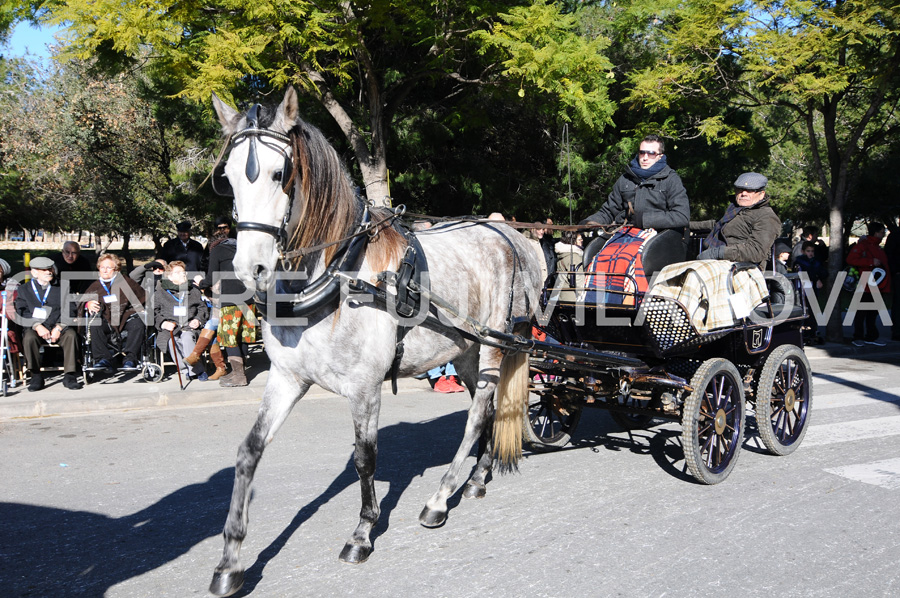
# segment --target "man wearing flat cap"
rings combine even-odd
[[[191,239],[191,223],[187,221],[182,221],[176,225],[177,237],[169,240],[164,245],[158,257],[168,263],[175,261],[180,261],[184,262],[189,273],[202,272],[201,263],[203,256],[203,247],[198,241]]]
[[[763,269],[774,242],[781,230],[781,221],[770,206],[766,192],[767,178],[761,174],[752,172],[741,174],[734,183],[735,197],[720,220],[694,221],[690,223],[691,230],[711,231],[704,241],[704,250],[698,255],[698,259],[721,259],[737,262],[748,262],[757,264]]]
[[[59,285],[55,283],[55,266],[53,260],[47,257],[36,257],[30,261],[31,280],[19,286],[15,303],[17,320],[24,330],[23,344],[26,361],[31,379],[27,387],[29,391],[37,391],[44,388],[44,379],[41,370],[41,346],[50,343],[58,344],[62,348],[64,369],[63,385],[68,389],[75,390],[80,388],[77,378],[78,337],[74,329],[65,323],[67,319],[62,317],[61,309],[63,304]],[[68,317],[75,318],[74,310],[70,307]]]

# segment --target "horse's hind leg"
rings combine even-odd
[[[443,477],[438,491],[429,499],[419,517],[420,523],[426,527],[438,527],[446,521],[447,513],[447,501],[458,488],[460,470],[476,441],[480,440],[478,463],[470,484],[466,491],[467,496],[483,497],[485,492],[485,479],[491,465],[491,455],[483,435],[487,425],[493,418],[492,396],[498,380],[500,362],[502,357],[499,350],[483,346],[480,353],[479,372],[472,404],[469,410],[465,433],[459,448],[448,470]]]
[[[351,410],[355,432],[354,464],[360,480],[362,502],[359,524],[340,553],[339,559],[345,563],[358,564],[367,560],[372,551],[370,535],[380,515],[380,509],[375,492],[374,478],[376,469],[378,421],[381,397],[379,385],[369,399],[363,395],[350,399]]]
[[[493,463],[493,458],[491,447],[494,412],[493,400],[488,400],[485,406],[484,419],[481,436],[478,441],[478,447],[476,453],[476,465],[472,474],[463,489],[462,497],[467,498],[483,498],[486,494],[487,477],[491,471]],[[479,377],[479,367],[478,358],[480,347],[476,345],[463,355],[454,360],[454,364],[461,379],[469,389],[471,395],[476,394]]]
[[[250,432],[239,447],[235,471],[235,478],[230,507],[224,530],[225,545],[222,558],[215,570],[209,589],[212,594],[219,596],[230,596],[240,589],[244,581],[244,571],[239,560],[240,547],[247,533],[250,489],[255,470],[265,449],[287,417],[294,405],[309,388],[308,384],[298,387],[297,383],[280,374],[278,369],[273,368],[270,373],[256,422]]]

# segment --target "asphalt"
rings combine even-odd
[[[29,392],[21,382],[15,387],[8,389],[8,396],[0,398],[0,420],[49,417],[110,411],[134,410],[261,401],[267,377],[267,360],[263,353],[254,353],[249,360],[248,372],[250,381],[247,387],[222,388],[216,381],[191,381],[182,391],[173,367],[167,367],[165,379],[158,383],[145,382],[139,375],[119,374],[99,380],[78,390],[69,390],[62,386],[62,374],[50,374],[46,381],[46,386],[42,391]],[[868,346],[856,347],[851,344],[828,343],[805,347],[814,371],[823,367],[816,363],[829,358],[848,358],[871,359],[900,358],[900,341],[891,341],[884,347]],[[427,391],[431,388],[426,380],[402,379],[398,381],[398,392],[403,393]],[[318,387],[313,387],[306,396],[322,397],[335,395]],[[391,394],[390,384],[386,382],[383,388],[383,395]],[[887,333],[882,339],[891,338]]]

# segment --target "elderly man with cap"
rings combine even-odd
[[[52,254],[48,257],[55,263],[58,279],[68,281],[70,292],[80,294],[87,288],[96,277],[95,271],[88,260],[81,253],[81,245],[74,241],[67,241],[63,244],[61,252]]]
[[[169,240],[164,245],[158,257],[168,263],[175,261],[180,261],[184,262],[189,273],[196,273],[202,271],[202,262],[204,251],[202,245],[197,241],[191,238],[191,223],[187,221],[183,221],[176,225],[177,233],[177,237]]]
[[[697,259],[721,259],[737,262],[745,262],[754,263],[764,268],[774,242],[781,230],[781,221],[769,204],[769,199],[766,192],[767,178],[761,174],[751,172],[741,174],[734,183],[735,195],[733,203],[728,206],[724,215],[719,220],[691,221],[690,226],[691,230],[711,231],[704,241],[705,250],[700,253]]]
[[[29,391],[37,391],[44,388],[44,380],[41,371],[41,346],[50,343],[57,344],[62,348],[64,371],[63,385],[68,389],[75,390],[80,388],[77,378],[78,337],[74,329],[66,324],[75,315],[70,307],[67,319],[61,316],[63,304],[59,284],[54,284],[55,268],[53,260],[47,257],[36,257],[30,261],[31,280],[19,286],[15,304],[18,323],[24,328],[23,347],[31,379],[27,387]]]

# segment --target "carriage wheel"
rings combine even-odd
[[[757,425],[764,445],[774,455],[786,455],[792,453],[800,445],[808,427],[812,400],[811,369],[805,354],[799,347],[792,345],[783,345],[778,347],[766,358],[755,388]]]
[[[645,414],[616,411],[610,411],[610,416],[622,429],[627,431],[634,430],[645,430],[650,427],[658,420],[654,416]],[[653,403],[658,403],[659,399],[659,394],[655,391],[652,399],[637,399],[632,396],[629,397],[625,404],[626,407],[646,407]]]
[[[699,481],[706,484],[716,484],[727,478],[736,463],[743,440],[745,401],[742,379],[736,367],[726,359],[714,358],[703,363],[690,382],[694,390],[686,400],[682,417],[682,440],[686,462],[693,476]]]
[[[560,449],[570,442],[571,436],[581,417],[582,407],[571,403],[564,403],[556,397],[529,393],[529,400],[523,421],[523,434],[525,440],[534,451],[550,451]]]
[[[161,381],[163,377],[163,371],[162,367],[155,363],[147,363],[142,369],[142,375],[144,380],[151,383],[157,383]]]

